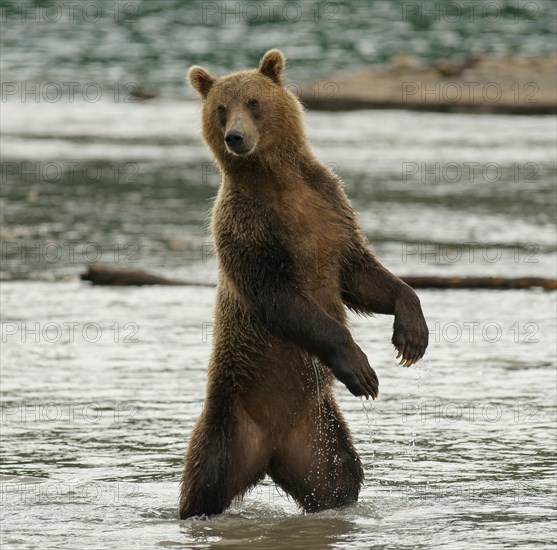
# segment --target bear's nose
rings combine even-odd
[[[244,140],[244,136],[243,132],[236,130],[230,130],[225,137],[225,141],[230,148],[234,149],[242,145]]]

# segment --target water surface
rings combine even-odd
[[[99,81],[113,94],[110,82],[133,80],[162,92],[157,101],[127,104],[105,94],[100,101],[23,101],[13,97],[2,103],[1,424],[2,546],[8,548],[463,548],[546,548],[555,543],[556,294],[540,291],[423,291],[419,293],[432,334],[425,360],[408,370],[397,366],[390,342],[392,317],[350,318],[354,334],[381,378],[381,397],[365,404],[339,385],[337,394],[365,467],[366,480],[358,505],[307,517],[267,480],[225,514],[208,521],[178,521],[176,513],[182,458],[193,423],[201,411],[212,332],[213,289],[199,287],[93,288],[77,280],[87,263],[94,261],[150,269],[163,275],[214,282],[217,269],[205,223],[219,180],[199,136],[199,104],[179,99],[185,94],[181,76],[193,61],[224,71],[256,63],[262,51],[294,32],[298,46],[288,50],[294,81],[338,69],[350,54],[355,65],[384,60],[409,48],[424,58],[462,57],[474,49],[546,53],[555,3],[538,2],[547,16],[516,25],[510,3],[504,3],[508,25],[465,24],[402,22],[393,2],[373,1],[375,18],[365,20],[360,3],[342,3],[342,22],[330,27],[301,20],[299,25],[270,24],[206,25],[175,1],[140,2],[141,14],[135,22],[24,27],[14,20],[2,28],[2,61],[6,81]],[[307,113],[307,130],[317,154],[343,177],[363,228],[384,264],[400,275],[555,276],[556,140],[554,118],[363,111],[350,113]],[[249,28],[253,39],[238,57],[224,46]]]

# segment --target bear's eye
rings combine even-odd
[[[220,123],[223,125],[226,123],[226,109],[223,105],[219,105],[217,109],[217,115]]]
[[[256,110],[259,108],[260,104],[258,100],[256,99],[250,99],[247,104],[249,109]]]

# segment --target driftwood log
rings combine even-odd
[[[526,289],[540,287],[546,290],[557,290],[557,280],[555,279],[532,277],[506,278],[502,277],[445,277],[423,276],[408,276],[406,277],[401,277],[406,283],[414,288],[460,289],[492,289],[496,290],[517,289]]]
[[[187,285],[194,286],[202,286],[211,287],[215,286],[213,283],[176,280],[161,277],[140,269],[135,269],[117,268],[109,265],[93,264],[89,264],[86,272],[80,275],[81,280],[86,281],[90,281],[93,285],[108,286],[135,286],[154,285],[183,286]]]
[[[537,287],[547,290],[557,290],[557,279],[530,277],[513,278],[493,277],[448,277],[426,276],[406,276],[401,278],[411,287],[419,289],[429,288],[442,289],[491,289],[495,290],[516,289],[527,289]],[[214,283],[169,279],[155,275],[143,270],[119,268],[107,265],[95,264],[89,264],[85,273],[81,274],[81,280],[90,282],[94,285],[117,286],[139,286],[150,285],[193,286],[214,287]]]

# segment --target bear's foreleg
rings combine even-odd
[[[429,331],[422,311],[419,299],[413,289],[384,267],[362,243],[351,249],[344,259],[341,277],[342,281],[342,299],[346,306],[359,313],[370,314],[374,313],[395,315],[393,331],[392,343],[399,352],[397,358],[402,356],[401,364],[408,366],[422,358],[427,348]]]

